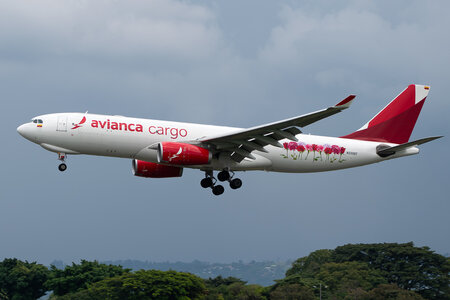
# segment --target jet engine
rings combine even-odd
[[[134,159],[132,162],[133,173],[135,176],[151,178],[160,178],[177,177],[181,177],[184,169],[180,167],[168,166],[155,163],[138,160]]]
[[[195,145],[183,143],[175,142],[162,142],[158,144],[158,153],[157,151],[158,162],[162,163],[166,163],[174,165],[200,165],[209,164],[212,158],[212,155],[210,151],[204,148]]]

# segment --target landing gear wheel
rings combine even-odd
[[[67,169],[67,165],[64,163],[66,159],[66,157],[67,157],[65,153],[62,153],[58,152],[58,160],[62,162],[61,163],[58,167],[59,171],[63,172],[64,171]]]
[[[233,189],[237,189],[241,187],[242,185],[242,181],[238,178],[236,178],[230,181],[230,187]]]
[[[223,194],[224,192],[224,187],[221,185],[215,185],[212,189],[213,194],[217,196]]]
[[[230,176],[230,173],[226,170],[222,170],[224,171],[219,172],[217,176],[218,180],[221,181],[225,181],[229,180]]]
[[[202,179],[200,183],[203,188],[207,188],[212,186],[213,185],[213,181],[211,177],[207,177],[203,179]]]
[[[67,169],[67,165],[65,163],[61,163],[58,167],[59,171],[63,172],[64,171]]]

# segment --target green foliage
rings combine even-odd
[[[21,261],[17,259],[4,259],[0,264],[0,299],[20,300],[33,299],[37,299],[45,294],[45,290],[43,287],[44,282],[48,279],[49,271],[46,267],[35,262],[30,263]]]
[[[377,286],[382,283],[386,283],[386,280],[380,271],[370,268],[366,263],[358,262],[346,262],[342,263],[326,263],[320,268],[320,272],[315,277],[322,282],[332,290],[335,290],[345,288],[355,288],[359,287],[365,290],[369,290]]]
[[[357,298],[359,299],[364,300],[425,300],[420,295],[414,292],[399,288],[396,284],[382,284],[375,288],[370,291],[364,294]],[[346,299],[355,299],[355,294],[350,293]]]
[[[224,278],[221,276],[216,276],[218,277],[206,279],[205,282],[206,286],[211,287],[227,286],[232,284],[235,283],[246,284],[246,282],[234,277],[230,277]]]
[[[120,266],[100,264],[100,263],[96,261],[90,262],[83,259],[79,265],[74,263],[70,266],[66,266],[65,269],[61,270],[52,265],[50,277],[45,285],[48,290],[52,290],[54,294],[59,296],[85,289],[91,284],[102,280],[129,272],[129,269],[124,269]]]
[[[415,247],[412,242],[403,244],[391,243],[369,244],[351,244],[338,247],[334,250],[333,256],[333,260],[337,262],[354,261],[365,262],[374,269],[380,270],[389,283],[393,283],[404,289],[416,291],[424,297],[428,299],[442,299],[442,297],[449,297],[450,291],[449,285],[450,259],[435,253],[427,247]]]
[[[177,299],[199,299],[205,293],[206,289],[202,279],[192,274],[173,271],[141,270],[134,273],[126,273],[120,276],[105,279],[90,285],[88,289],[56,298],[57,300],[86,299],[108,299],[113,300],[126,299],[135,300],[158,299],[164,300]]]
[[[292,283],[296,282],[301,285],[312,286],[304,280],[316,280],[327,286],[326,293],[338,299],[342,299],[350,293],[362,295],[366,292],[386,283],[397,285],[400,289],[413,291],[428,299],[450,299],[449,279],[450,259],[431,251],[428,247],[414,247],[413,243],[398,244],[394,243],[383,243],[381,244],[351,244],[338,247],[334,250],[320,250],[313,252],[308,256],[296,260],[286,273],[287,277],[282,281]]]
[[[316,298],[314,294],[314,290],[312,288],[305,286],[300,285],[302,284],[287,284],[278,286],[270,292],[270,299],[285,300],[315,300]]]
[[[341,246],[333,250],[318,250],[295,261],[287,272],[285,278],[268,287],[257,285],[249,285],[239,278],[218,276],[204,280],[190,273],[172,271],[142,270],[132,273],[120,266],[101,264],[96,261],[92,262],[84,261],[61,270],[51,265],[51,272],[44,266],[15,259],[6,259],[0,263],[0,300],[11,300],[35,299],[43,295],[47,289],[55,291],[50,297],[54,300],[123,299],[176,299],[229,300],[233,299],[244,300],[298,299],[311,300],[321,299],[336,300],[379,300],[383,299],[394,300],[441,300],[450,299],[449,280],[450,263],[449,258],[436,254],[427,247],[414,247],[413,243],[399,244],[388,244],[362,244]]]
[[[326,263],[334,261],[332,259],[333,250],[321,249],[322,250],[317,250],[311,253],[307,256],[298,259],[293,263],[291,268],[287,270],[286,275],[287,276],[300,273],[306,275],[310,276],[318,272],[321,266]]]
[[[296,284],[297,285],[313,288],[323,283],[312,275],[303,276],[303,274],[295,274],[286,277],[283,279],[275,281],[277,282],[277,283],[271,287],[271,290],[280,286]]]
[[[246,285],[246,282],[241,280],[237,278],[232,277],[222,278],[221,276],[217,276],[219,277],[206,279],[205,282],[208,291],[207,295],[202,299],[209,300],[216,300],[220,299],[226,300],[230,299],[249,300],[262,300],[266,299],[263,295],[265,291],[264,287],[257,285]]]

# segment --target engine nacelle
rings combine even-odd
[[[180,167],[168,166],[155,163],[138,160],[134,159],[132,162],[133,174],[136,176],[151,178],[162,178],[177,177],[181,177],[184,169]]]
[[[158,151],[157,155],[158,159],[158,162],[171,164],[174,165],[202,165],[211,163],[212,156],[211,152],[204,148],[195,145],[183,143],[173,142],[162,142],[158,144]]]

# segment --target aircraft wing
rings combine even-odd
[[[275,122],[237,131],[215,136],[209,136],[199,139],[198,142],[210,145],[219,152],[228,152],[233,160],[239,162],[246,158],[255,159],[251,152],[256,150],[267,152],[263,146],[270,145],[278,147],[283,147],[278,141],[286,139],[297,141],[296,135],[302,132],[296,127],[304,127],[310,124],[335,114],[349,107],[356,95],[351,95],[346,98],[334,106],[307,114]]]

